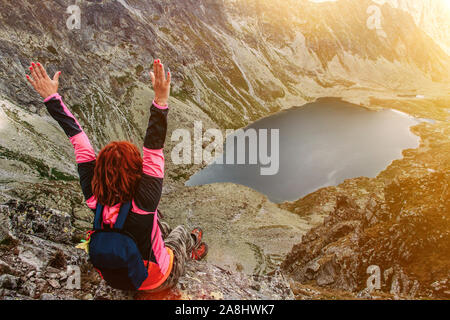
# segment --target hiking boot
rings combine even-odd
[[[203,230],[202,229],[198,227],[191,231],[191,235],[193,238],[195,242],[194,249],[199,247],[202,242],[203,232]]]
[[[208,252],[208,247],[206,243],[202,242],[197,248],[193,250],[191,256],[192,260],[199,261],[205,258]]]

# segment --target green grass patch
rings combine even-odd
[[[34,158],[34,157],[16,152],[6,148],[0,145],[0,158],[11,160],[16,160],[22,162],[26,164],[31,168],[39,173],[40,177],[45,178],[50,180],[69,181],[75,181],[79,179],[72,175],[64,173],[60,171],[55,168],[51,168],[44,163],[41,159]]]

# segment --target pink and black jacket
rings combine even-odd
[[[143,171],[141,180],[132,203],[132,207],[124,226],[124,230],[133,236],[145,263],[150,262],[148,269],[149,276],[139,290],[149,290],[157,288],[165,281],[171,272],[173,261],[173,252],[165,246],[160,228],[158,224],[158,205],[161,198],[164,174],[164,156],[163,151],[167,129],[167,123],[168,107],[162,107],[153,102],[150,110],[151,114],[144,141],[143,154]],[[97,200],[93,194],[91,184],[93,177],[96,160],[96,155],[86,134],[76,119],[65,105],[59,94],[55,94],[43,100],[49,113],[59,124],[69,138],[74,148],[81,187],[88,206],[95,212],[97,205]],[[103,223],[113,225],[117,218],[121,203],[111,207],[105,206],[103,213]]]

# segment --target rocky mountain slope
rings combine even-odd
[[[376,107],[391,107],[417,116],[439,119],[440,123],[429,132],[430,137],[439,136],[444,122],[448,120],[447,102],[434,103],[434,97],[448,94],[450,57],[441,48],[446,35],[438,36],[442,21],[432,20],[419,24],[416,14],[387,5],[380,6],[386,38],[367,27],[368,9],[374,1],[341,0],[335,3],[315,3],[305,0],[286,0],[281,3],[269,0],[240,1],[198,0],[176,1],[100,0],[80,1],[81,29],[67,29],[66,22],[70,15],[65,11],[74,1],[60,0],[26,1],[0,1],[0,203],[10,203],[6,220],[12,222],[2,245],[8,261],[3,261],[2,274],[7,275],[5,296],[41,297],[44,293],[67,295],[51,280],[65,268],[47,269],[49,262],[22,261],[21,251],[29,248],[35,257],[43,247],[50,248],[50,256],[60,249],[68,261],[82,266],[85,260],[73,247],[91,226],[91,213],[85,207],[78,184],[72,148],[63,133],[48,115],[40,99],[26,83],[24,76],[30,61],[40,61],[52,71],[62,70],[60,92],[91,138],[95,149],[99,150],[109,141],[126,139],[141,145],[153,93],[150,88],[147,69],[153,58],[161,58],[172,71],[174,77],[166,154],[170,154],[174,145],[170,138],[176,128],[192,129],[194,120],[202,120],[204,128],[238,128],[275,111],[326,96],[339,96],[353,102]],[[241,273],[264,275],[274,272],[291,248],[313,227],[319,227],[336,206],[332,203],[316,206],[317,210],[301,214],[289,207],[278,207],[256,192],[240,186],[218,185],[187,188],[183,184],[201,165],[173,165],[169,156],[162,208],[171,224],[203,225],[211,250],[207,264],[190,268],[189,277],[200,272],[211,273],[224,281]],[[22,213],[18,218],[10,200],[22,200],[38,218],[44,210],[59,210],[59,216],[46,215],[33,224]],[[319,286],[311,290],[306,283],[296,282],[297,298],[329,296]],[[118,293],[97,290],[94,284],[82,292],[93,297],[126,298]],[[269,283],[262,292],[252,291],[255,297],[288,297]],[[429,97],[426,101],[409,101],[404,97],[419,94]],[[32,277],[36,291],[21,291]],[[41,266],[42,273],[26,277],[37,267],[34,262]],[[214,293],[217,289],[211,281],[206,284]],[[329,195],[324,195],[316,203],[323,203]],[[229,292],[222,292],[223,297],[235,297]],[[222,276],[220,268],[227,270]]]
[[[446,0],[392,0],[387,1],[390,5],[396,7],[409,13],[413,17],[416,24],[423,30],[448,54],[450,54],[450,37],[447,36],[450,32],[450,3]]]

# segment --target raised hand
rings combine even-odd
[[[59,81],[59,77],[61,73],[60,71],[56,72],[53,78],[54,79],[50,79],[46,71],[43,66],[39,63],[35,64],[36,63],[32,62],[30,67],[31,77],[28,75],[26,75],[27,79],[34,88],[44,99],[58,92]]]
[[[164,67],[159,59],[154,61],[154,72],[150,72],[152,82],[155,94],[155,101],[157,105],[164,106],[168,106],[168,100],[170,95],[171,79],[171,73],[167,71],[167,78],[165,72]]]

